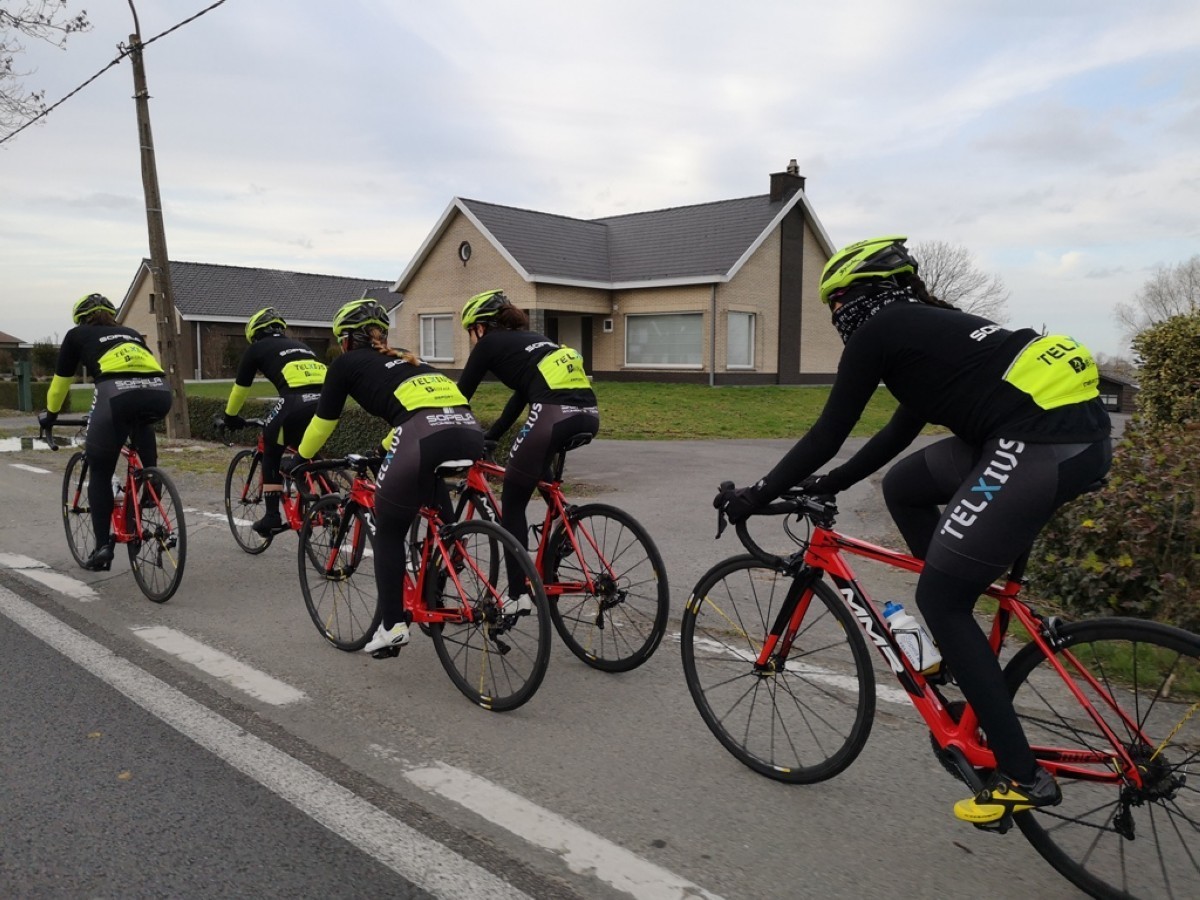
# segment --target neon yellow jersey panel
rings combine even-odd
[[[445,375],[439,373],[414,376],[401,383],[394,392],[396,399],[408,410],[445,407],[467,406],[468,402],[455,383]]]
[[[538,368],[550,389],[566,389],[591,388],[590,383],[584,368],[582,356],[576,350],[566,347],[561,348],[546,355],[538,363]]]
[[[1020,352],[1005,374],[1004,380],[1028,394],[1039,407],[1048,410],[1089,400],[1098,396],[1098,371],[1090,351],[1070,337],[1059,335],[1049,335],[1037,339]]]

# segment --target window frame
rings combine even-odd
[[[678,311],[676,312],[632,313],[624,315],[623,337],[624,367],[644,369],[678,369],[703,370],[704,366],[703,354],[704,350],[704,313],[699,311]],[[630,320],[652,318],[664,319],[670,317],[683,317],[694,318],[699,321],[697,352],[698,362],[642,362],[630,360],[630,336],[636,329],[630,327]]]
[[[419,347],[419,355],[422,360],[434,362],[453,362],[455,358],[453,321],[454,317],[452,313],[423,313],[418,315]],[[447,335],[448,346],[441,351],[450,355],[437,356],[437,323],[441,319],[449,323],[449,331]],[[425,322],[431,323],[434,347],[427,348]]]
[[[726,320],[726,369],[730,371],[740,371],[755,370],[757,366],[756,355],[757,327],[757,313],[748,311],[728,310]],[[730,361],[730,352],[733,345],[730,337],[731,333],[730,323],[734,316],[746,317],[749,321],[748,345],[747,349],[749,361],[745,363],[734,363]]]

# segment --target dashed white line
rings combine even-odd
[[[305,693],[177,630],[163,626],[132,627],[135,635],[163,651],[221,680],[263,702],[277,706],[288,705],[306,699]]]
[[[17,469],[37,474],[52,474],[50,470],[22,463],[10,463],[10,466]]]
[[[0,553],[0,567],[8,568],[18,572],[24,576],[64,595],[82,602],[89,602],[98,599],[99,595],[88,584],[66,575],[51,570],[49,566],[35,559],[18,554]]]
[[[717,896],[662,867],[648,861],[501,787],[471,773],[440,762],[406,771],[405,776],[419,787],[447,798],[543,849],[556,853],[573,872],[590,875],[640,900],[684,900],[690,898],[721,899]]]

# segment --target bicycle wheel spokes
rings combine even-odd
[[[600,504],[589,504],[572,512],[572,535],[560,524],[547,546],[545,561],[547,584],[557,586],[549,607],[552,620],[562,639],[576,656],[595,668],[614,672],[631,670],[646,661],[657,648],[666,629],[669,607],[669,589],[665,568],[655,544],[639,523],[621,509]]]
[[[89,468],[83,451],[76,451],[69,460],[64,475],[62,491],[62,508],[68,547],[78,565],[84,565],[96,546],[95,534],[92,524],[88,497],[89,479]]]
[[[263,552],[271,542],[271,537],[258,534],[250,526],[262,516],[264,512],[261,457],[255,450],[243,449],[233,456],[227,471],[225,485],[225,508],[230,529],[237,544],[247,553],[256,554]]]
[[[550,627],[545,598],[540,581],[527,554],[507,532],[493,523],[476,520],[455,524],[444,543],[447,555],[437,554],[424,574],[426,603],[428,607],[459,611],[458,620],[436,624],[429,631],[439,658],[452,681],[466,697],[488,710],[509,711],[528,701],[538,689],[549,663]],[[520,564],[523,589],[533,600],[533,610],[521,615],[504,614],[499,602],[508,596],[508,578],[503,556],[511,552]]]
[[[875,704],[875,688],[869,652],[858,626],[836,593],[822,582],[803,592],[791,577],[763,566],[751,557],[737,557],[717,565],[697,583],[684,614],[681,632],[681,655],[688,687],[705,722],[717,738],[738,760],[761,774],[784,782],[805,783],[827,779],[846,768],[863,748],[871,728]],[[759,666],[768,630],[791,592],[804,610],[803,617],[781,641],[780,647],[791,637],[791,647],[786,660],[776,654]]]
[[[1019,717],[1040,759],[1056,770],[1064,801],[1058,806],[1014,817],[1025,835],[1044,858],[1076,885],[1095,896],[1200,897],[1200,637],[1166,626],[1127,619],[1100,619],[1062,627],[1063,646],[1056,649],[1057,656],[1107,727],[1100,727],[1083,709],[1035,646],[1026,647],[1005,669]]]
[[[185,566],[187,545],[186,529],[180,497],[174,484],[166,473],[156,468],[142,469],[136,497],[126,497],[126,504],[134,504],[140,523],[127,547],[134,576],[142,591],[150,600],[160,603],[167,601],[178,589]]]
[[[308,510],[300,535],[298,560],[301,588],[310,617],[323,637],[341,650],[356,651],[365,645],[379,624],[381,613],[378,605],[368,513],[356,505],[348,509],[340,495],[329,495],[314,503]]]

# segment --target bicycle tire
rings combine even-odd
[[[718,563],[697,582],[684,611],[681,632],[681,654],[686,682],[702,718],[723,746],[739,761],[760,774],[786,783],[812,783],[831,778],[849,766],[863,749],[873,724],[876,696],[870,652],[859,625],[839,595],[828,584],[819,581],[803,592],[800,581],[745,554]],[[758,672],[754,664],[781,609],[798,600],[810,601],[784,666],[769,672]]]
[[[88,475],[89,467],[85,454],[78,450],[70,458],[64,472],[62,488],[62,509],[68,547],[77,564],[83,566],[96,548],[96,539],[92,523],[88,495],[89,480]]]
[[[666,570],[656,545],[641,524],[625,510],[599,503],[576,507],[568,513],[583,560],[579,559],[565,524],[560,521],[547,544],[543,562],[545,584],[587,584],[589,574],[597,592],[557,593],[548,596],[551,621],[573,655],[592,667],[607,672],[624,672],[639,667],[653,655],[665,633],[669,614],[670,594]]]
[[[348,504],[342,496],[334,494],[323,497],[312,504],[306,514],[299,538],[298,562],[301,590],[310,618],[323,638],[337,648],[349,652],[360,650],[370,639],[381,621],[382,611],[379,606],[374,571],[369,513],[357,504]]]
[[[226,517],[234,540],[242,550],[251,555],[256,555],[265,551],[272,541],[272,535],[263,536],[253,530],[252,526],[261,516],[259,512],[263,508],[262,458],[256,449],[243,449],[236,453],[231,460],[226,475],[224,492]]]
[[[1054,652],[1143,770],[1144,788],[1059,775],[1062,804],[1015,815],[1014,820],[1039,854],[1072,883],[1094,897],[1200,897],[1200,714],[1200,637],[1173,627],[1136,619],[1103,618],[1060,626]],[[1005,676],[1026,735],[1033,746],[1093,751],[1110,744],[1068,691],[1038,647],[1029,643],[1006,665]],[[1133,730],[1121,723],[1112,704],[1103,702],[1100,695],[1107,692],[1136,723],[1149,744],[1135,738]],[[1063,656],[1067,650],[1105,687],[1102,693],[1088,686]],[[1113,768],[1099,763],[1095,772],[1111,776]]]
[[[541,581],[527,552],[501,525],[480,520],[455,523],[446,530],[443,540],[450,555],[449,562],[456,574],[454,578],[425,570],[425,602],[433,608],[459,609],[462,621],[440,623],[431,627],[430,634],[438,657],[454,685],[472,702],[495,713],[514,710],[530,700],[542,683],[549,663],[551,634],[547,604]],[[515,554],[534,607],[527,615],[504,615],[497,602],[508,595],[507,570],[502,563],[504,554]],[[445,555],[435,565],[449,572]],[[487,573],[498,570],[501,577],[493,578]]]
[[[166,472],[156,467],[142,468],[137,497],[126,497],[126,508],[131,512],[135,511],[140,519],[141,539],[134,537],[127,545],[131,567],[136,581],[147,598],[156,603],[164,603],[174,595],[182,581],[187,555],[187,534],[182,502],[175,484]]]

